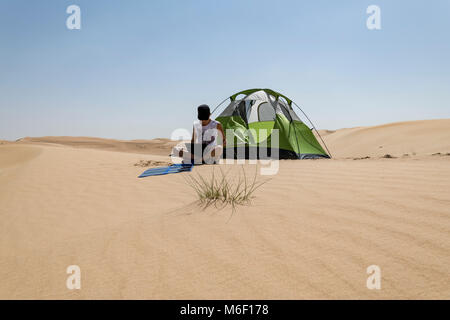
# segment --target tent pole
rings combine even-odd
[[[302,113],[310,123],[318,135],[320,139],[324,145],[327,151],[330,156],[331,159],[332,157],[331,152],[329,150],[327,146],[315,126],[303,110],[293,101],[292,102]]]
[[[216,107],[214,109],[211,113],[212,114],[225,102],[229,99],[231,98],[229,97],[228,97],[225,99]]]

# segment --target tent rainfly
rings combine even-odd
[[[258,158],[273,157],[277,155],[281,159],[307,159],[330,158],[329,151],[313,124],[297,104],[282,94],[269,89],[249,89],[234,94],[225,100],[213,110],[213,114],[224,102],[229,100],[229,104],[216,119],[221,123],[225,131],[232,128],[234,141],[230,141],[227,135],[227,145],[224,150],[224,157],[252,159]],[[293,110],[292,105],[297,107],[311,124],[312,128],[308,127],[297,115]],[[278,129],[278,146],[273,141],[275,136],[273,129]],[[318,141],[312,131],[314,129],[321,140],[327,152]]]

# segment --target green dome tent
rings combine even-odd
[[[310,123],[311,122],[304,112],[292,100],[281,94],[269,89],[250,89],[236,93],[222,102],[213,112],[219,108],[223,103],[229,100],[229,104],[216,119],[221,123],[227,135],[227,129],[232,129],[234,141],[230,141],[229,136],[227,136],[227,145],[224,149],[224,158],[241,158],[250,159],[263,158],[262,154],[268,157],[276,156],[277,151],[279,159],[307,159],[330,158],[329,151],[321,138],[320,138],[328,154],[318,141],[309,127],[303,123],[294,111],[292,105],[296,105]],[[273,129],[278,129],[278,148],[274,149],[272,143]],[[312,127],[320,136],[312,123]]]

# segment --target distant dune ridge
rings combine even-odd
[[[160,155],[169,155],[171,148],[177,143],[168,139],[160,138],[149,140],[121,140],[87,137],[54,137],[28,137],[20,139],[18,142],[23,143],[35,143],[56,144],[80,148],[88,148],[113,151],[137,153],[144,153]]]
[[[431,154],[439,152],[449,152],[450,140],[450,119],[442,119],[440,120],[427,120],[421,121],[401,122],[369,127],[362,127],[337,130],[324,136],[325,141],[329,147],[332,154],[336,157],[381,156],[387,154],[391,154],[401,156],[405,154],[413,155],[415,154],[420,155]]]
[[[333,156],[339,158],[369,156],[382,156],[386,154],[392,154],[400,156],[405,154],[414,155],[422,155],[443,152],[449,152],[450,130],[450,119],[441,119],[437,120],[429,120],[401,122],[369,127],[360,127],[335,130],[318,130]],[[147,140],[121,140],[87,137],[27,137],[18,140],[19,143],[38,143],[62,145],[80,148],[90,148],[102,150],[160,155],[168,156],[171,150],[178,142],[163,138]]]
[[[195,202],[196,196],[183,177],[184,173],[138,179],[146,165],[168,163],[171,148],[176,142],[165,139],[125,141],[83,137],[55,137],[25,138],[15,142],[0,141],[0,276],[0,299],[387,299],[450,299],[450,155],[450,119],[395,123],[380,126],[320,131],[335,158],[331,160],[280,161],[279,172],[258,190],[251,205],[238,207],[234,214],[231,208],[201,210]],[[81,267],[81,290],[68,290],[66,269],[70,264]],[[381,290],[367,290],[367,268],[370,264],[381,267]],[[193,173],[208,176],[220,168],[240,173],[240,166],[195,166]],[[247,164],[242,167],[251,177],[257,167]]]

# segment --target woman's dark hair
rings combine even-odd
[[[204,104],[198,107],[198,120],[208,120],[210,116],[210,109],[208,105]]]

